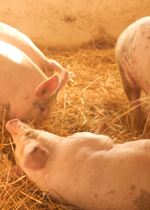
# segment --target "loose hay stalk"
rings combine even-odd
[[[114,48],[109,45],[109,46],[91,44],[83,47],[84,48],[64,49],[44,49],[43,51],[46,56],[57,61],[64,67],[75,74],[75,77],[71,78],[69,82],[61,92],[58,98],[58,101],[49,117],[42,122],[33,121],[31,124],[36,128],[45,130],[61,136],[67,136],[77,132],[87,131],[94,132],[98,125],[100,120],[107,122],[110,130],[106,133],[113,138],[115,143],[122,143],[127,141],[131,141],[135,139],[130,131],[130,123],[128,115],[130,111],[127,99],[122,89],[120,78],[115,62],[114,53]],[[43,209],[70,209],[74,210],[79,209],[68,204],[63,204],[59,202],[52,201],[47,195],[44,195],[24,174],[20,179],[11,169],[11,162],[15,164],[14,145],[8,133],[5,128],[5,110],[2,120],[0,137],[1,139],[0,149],[1,147],[0,174],[0,210],[9,210],[16,209],[14,210]],[[147,98],[143,98],[144,107],[146,103]]]

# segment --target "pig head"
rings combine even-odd
[[[4,42],[0,41],[0,64],[1,62],[0,70],[0,93],[1,91],[0,98],[0,112],[1,114],[4,106],[8,109],[8,115],[9,119],[16,118],[23,120],[31,120],[35,118],[39,118],[47,116],[51,108],[55,102],[58,94],[61,89],[62,89],[62,85],[59,80],[59,76],[56,74],[48,78],[24,53],[17,48],[11,45]],[[68,79],[68,74],[66,71],[66,79]]]
[[[112,139],[107,136],[92,134],[87,132],[79,133],[64,138],[44,131],[36,130],[16,119],[7,122],[6,127],[11,134],[16,146],[15,153],[18,164],[21,168],[29,177],[33,181],[43,190],[49,192],[50,196],[60,200],[60,196],[67,201],[83,209],[101,210],[130,210],[149,209],[150,205],[150,170],[149,166],[150,158],[150,140],[139,140],[137,141],[114,145]]]

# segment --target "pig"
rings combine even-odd
[[[8,43],[16,47],[26,54],[48,77],[52,76],[54,73],[54,71],[62,73],[61,74],[61,80],[63,80],[63,83],[66,83],[66,71],[60,64],[53,60],[49,59],[47,59],[44,55],[33,43],[27,36],[16,29],[8,25],[1,22],[0,23],[0,40],[4,42]],[[71,76],[74,76],[73,73],[69,72],[70,77]]]
[[[59,76],[56,74],[48,78],[34,62],[25,54],[17,48],[7,43],[0,41],[0,65],[1,63],[0,70],[0,93],[1,91],[0,98],[0,115],[2,112],[4,107],[6,107],[8,111],[8,118],[10,119],[17,118],[21,120],[31,120],[35,118],[39,119],[47,116],[52,106],[55,102],[58,94],[64,85],[63,81],[59,81]],[[65,77],[66,82],[68,78],[68,73],[66,70]]]
[[[76,133],[67,137],[61,137],[45,131],[32,129],[28,124],[23,123],[17,119],[14,119],[7,122],[6,128],[10,133],[16,146],[15,151],[16,160],[19,166],[26,174],[41,190],[46,191],[51,197],[59,200],[60,198],[82,209],[103,210],[145,210],[150,208],[150,170],[149,166],[150,160],[150,140],[140,140],[113,145],[113,141],[109,136],[93,134],[88,132]]]
[[[131,114],[131,127],[132,131],[136,131],[140,134],[143,130],[143,124],[141,120],[142,119],[141,114],[141,105],[139,100],[141,91],[142,90],[148,95],[150,95],[150,17],[145,17],[138,20],[129,26],[124,30],[120,36],[117,41],[115,50],[116,62],[118,66],[121,77],[123,88],[125,92],[130,103],[131,109],[132,109]],[[147,112],[147,119],[145,125],[143,134],[145,138],[150,138],[150,114]]]

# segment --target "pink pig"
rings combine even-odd
[[[113,140],[107,136],[93,134],[86,132],[80,133],[76,133],[71,136],[66,137],[62,137],[43,131],[32,129],[32,128],[16,119],[7,122],[6,127],[11,134],[16,146],[15,152],[18,165],[36,185],[40,187],[44,191],[48,191],[51,197],[59,200],[60,197],[73,204],[83,209],[100,210],[140,210],[149,209],[150,205],[150,170],[149,166],[150,160],[150,140],[140,140],[121,144],[113,145]]]
[[[12,27],[0,22],[0,40],[4,42],[8,43],[16,47],[26,54],[45,74],[49,77],[53,75],[54,71],[62,73],[61,74],[60,83],[66,83],[66,70],[59,64],[55,61],[53,60],[47,59],[44,55],[33,43],[27,36],[20,32],[16,29]],[[71,72],[69,72],[70,76],[73,75]]]
[[[131,124],[132,130],[137,130],[138,132],[142,131],[141,114],[141,108],[139,98],[142,89],[147,95],[150,95],[150,17],[145,17],[135,22],[125,29],[118,39],[116,46],[116,60],[120,73],[124,90],[130,103],[132,108],[136,106],[131,113]],[[150,114],[148,114],[147,121],[145,127],[144,134],[145,138],[150,138]]]
[[[16,118],[23,120],[31,120],[35,118],[45,117],[56,100],[57,95],[58,93],[64,85],[63,83],[59,83],[59,78],[57,74],[56,74],[49,78],[41,71],[35,63],[33,63],[29,57],[17,48],[11,45],[4,42],[0,41],[0,93],[1,91],[0,98],[0,115],[4,106],[8,109],[9,113],[9,119]],[[65,77],[66,82],[68,78],[68,73],[66,70]]]

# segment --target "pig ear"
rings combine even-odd
[[[59,85],[59,76],[56,74],[54,75],[43,82],[36,88],[35,93],[36,97],[42,99],[48,98],[49,96],[55,92]]]
[[[48,157],[48,152],[45,148],[40,145],[34,144],[36,145],[29,145],[31,144],[27,145],[24,151],[24,157],[25,159],[24,166],[28,168],[37,170],[43,168],[45,164]]]

